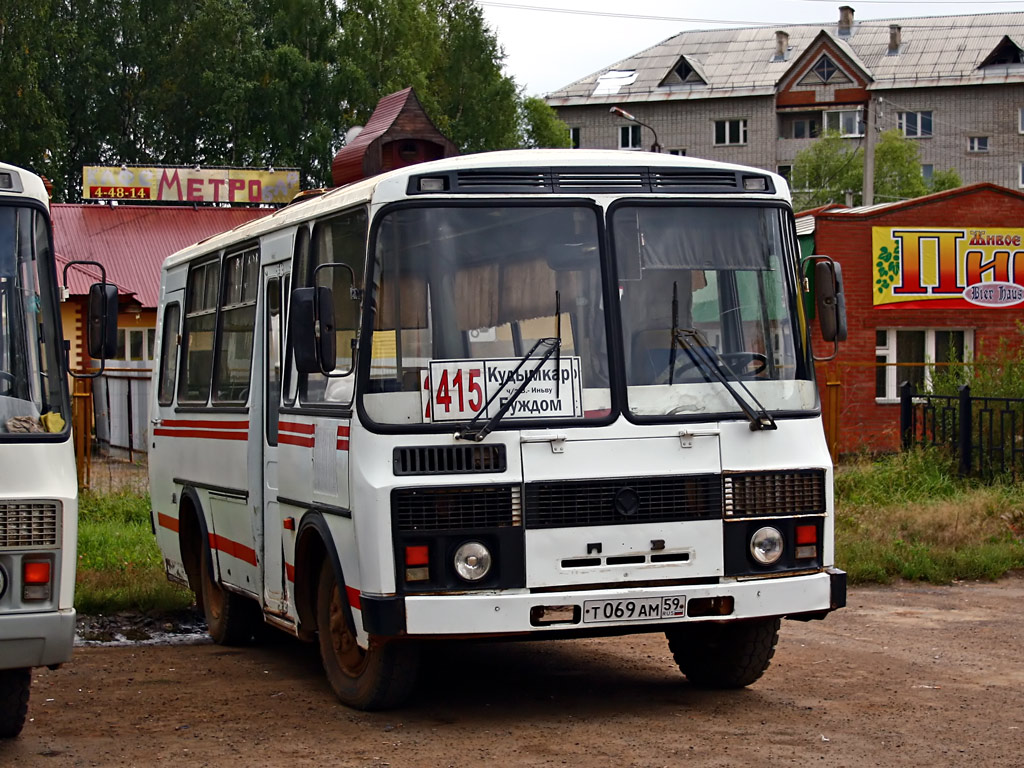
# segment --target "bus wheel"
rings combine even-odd
[[[14,669],[0,670],[0,738],[12,738],[19,735],[25,722],[28,707],[31,676],[31,668],[18,668]]]
[[[679,668],[692,684],[700,687],[721,689],[746,687],[759,679],[768,667],[775,651],[780,625],[779,617],[729,623],[696,623],[682,625],[666,630],[670,649]]]
[[[259,630],[262,620],[256,603],[237,594],[224,589],[214,579],[210,571],[210,556],[204,554],[200,557],[201,567],[202,606],[209,634],[216,643],[223,645],[241,645],[250,642]]]
[[[380,710],[400,706],[412,693],[415,685],[419,660],[418,649],[413,643],[402,641],[389,641],[371,637],[368,649],[359,648],[355,630],[346,618],[346,598],[344,586],[338,584],[330,561],[325,559],[320,572],[317,595],[317,622],[320,653],[325,673],[333,691],[342,703],[361,710]]]

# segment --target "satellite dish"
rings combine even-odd
[[[345,135],[345,144],[347,145],[351,144],[354,139],[363,131],[363,126],[356,125],[349,128]]]

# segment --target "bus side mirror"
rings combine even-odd
[[[334,322],[333,292],[328,286],[314,288],[299,288],[292,291],[289,329],[290,343],[295,355],[296,368],[301,374],[329,373],[334,366],[336,359],[336,338]]]
[[[117,352],[118,308],[118,291],[113,283],[92,283],[88,296],[87,311],[87,344],[90,357],[101,360],[114,357]]]
[[[819,260],[815,265],[815,292],[818,318],[824,341],[841,342],[847,339],[847,325],[845,299],[843,289],[841,265],[833,261]]]

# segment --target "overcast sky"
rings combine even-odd
[[[912,0],[901,2],[874,0],[721,0],[715,2],[684,0],[477,0],[506,54],[506,70],[529,95],[545,95],[609,65],[652,46],[684,30],[767,25],[774,29],[797,23],[837,23],[840,5],[848,4],[855,9],[855,21],[960,14],[1024,12],[1024,2],[976,2],[972,0]]]

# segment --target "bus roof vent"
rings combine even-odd
[[[550,180],[548,174],[542,169],[516,169],[499,169],[467,170],[458,172],[457,178],[457,186],[460,191],[468,192],[487,191],[512,192],[541,192],[550,191]]]
[[[506,447],[502,444],[490,445],[418,446],[396,447],[393,452],[393,471],[396,476],[490,473],[504,472],[507,466]]]
[[[598,193],[603,192],[641,192],[646,191],[646,183],[644,171],[640,169],[625,169],[560,169],[556,171],[556,183],[560,192],[570,192],[585,191]]]
[[[670,191],[715,189],[719,191],[740,189],[736,172],[707,169],[654,169],[651,174],[652,188],[656,191]]]

